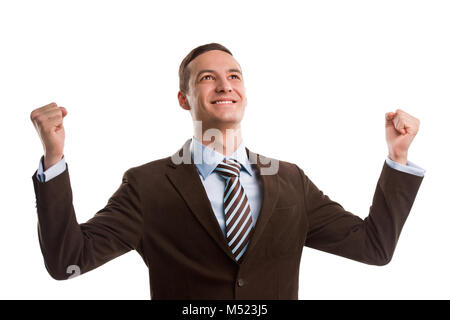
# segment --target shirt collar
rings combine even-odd
[[[224,158],[229,159],[233,159],[239,162],[246,171],[251,175],[253,174],[243,142],[239,146],[231,156],[227,157],[220,153],[204,145],[199,141],[193,137],[191,141],[190,148],[191,155],[194,162],[197,168],[203,179],[206,179],[214,170],[218,164],[222,162]]]

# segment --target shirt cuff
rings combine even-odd
[[[407,164],[405,165],[400,164],[392,160],[388,157],[386,157],[386,164],[392,168],[396,170],[404,172],[410,174],[423,177],[425,173],[425,170],[417,165],[411,162],[412,161],[407,161]]]
[[[52,179],[60,174],[65,171],[66,167],[65,159],[64,158],[64,154],[61,160],[60,160],[52,166],[48,168],[44,173],[43,168],[43,161],[44,157],[42,156],[39,162],[39,166],[37,172],[37,177],[40,182],[46,182]]]

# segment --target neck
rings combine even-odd
[[[242,142],[242,137],[240,123],[236,127],[230,128],[220,128],[222,129],[215,128],[201,127],[194,125],[194,137],[204,145],[226,156],[231,156],[235,152]]]

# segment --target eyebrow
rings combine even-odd
[[[204,73],[215,73],[215,71],[211,69],[202,69],[204,70],[200,70],[197,74],[196,78],[197,80],[199,76]],[[232,72],[238,73],[242,75],[242,72],[238,69],[230,69],[226,72],[230,73],[234,73]]]

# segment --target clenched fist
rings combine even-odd
[[[418,132],[420,123],[419,119],[414,117],[402,110],[398,109],[394,112],[389,112],[385,114],[386,141],[388,145],[389,158],[401,164],[406,165],[409,146]]]
[[[55,103],[51,103],[32,111],[30,117],[32,122],[38,133],[44,148],[44,171],[62,159],[63,154],[65,134],[63,123],[63,118],[67,115],[67,111],[64,107],[60,107]]]

